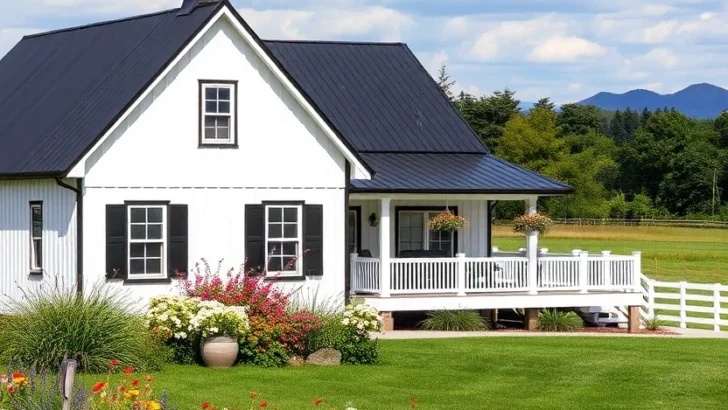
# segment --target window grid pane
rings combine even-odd
[[[42,243],[43,231],[43,219],[42,204],[32,204],[30,207],[31,220],[30,233],[31,269],[37,270],[42,269],[43,265],[42,252],[43,247]]]
[[[297,272],[300,242],[300,236],[299,217],[300,207],[282,206],[277,207],[273,206],[267,208],[267,232],[268,254],[269,259],[268,264],[268,271],[273,273],[281,271],[284,272]]]
[[[165,228],[165,220],[164,207],[134,207],[130,208],[129,269],[129,275],[154,275],[158,276],[164,274],[163,261],[163,249],[165,240],[164,236]]]

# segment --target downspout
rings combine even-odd
[[[83,295],[83,211],[83,178],[76,178],[76,188],[66,183],[60,178],[56,178],[56,183],[63,188],[70,190],[76,194],[76,236],[76,263],[77,267],[76,272],[76,289],[78,295]]]
[[[499,201],[487,201],[488,212],[487,229],[487,257],[492,257],[492,226],[495,219],[494,212],[495,208]]]
[[[348,160],[345,162],[345,166],[344,211],[345,221],[344,225],[345,251],[346,255],[345,260],[345,304],[349,305],[351,297],[351,253],[348,248],[348,243],[347,239],[349,230],[350,184],[351,184],[351,166]]]

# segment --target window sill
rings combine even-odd
[[[207,143],[203,143],[198,145],[198,148],[203,149],[239,149],[239,145],[237,143],[231,144],[221,144]]]
[[[269,276],[265,277],[265,281],[276,282],[288,282],[301,281],[305,281],[306,277],[301,275],[291,276],[293,275],[280,275],[276,276]]]
[[[124,285],[153,285],[172,284],[172,278],[160,278],[158,279],[125,279],[123,282]]]

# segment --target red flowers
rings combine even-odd
[[[323,399],[319,398],[316,398],[313,402],[314,405],[317,406],[321,404],[322,402],[323,404]]]
[[[131,385],[135,387],[139,385],[139,380],[135,380],[137,379],[131,381]]]
[[[102,382],[97,382],[94,386],[92,390],[95,393],[97,393],[105,389],[107,385],[106,383]]]
[[[210,403],[208,402],[204,402],[203,401],[201,409],[202,407],[202,409],[206,409],[210,408]]]
[[[133,372],[133,368],[128,366],[124,368],[123,373],[127,375],[132,374]]]
[[[261,402],[259,407],[262,408],[266,408],[268,406],[268,402],[267,401],[263,401]]]
[[[119,361],[116,359],[112,359],[110,363],[109,368],[112,369],[118,366],[119,365]]]

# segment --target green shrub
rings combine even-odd
[[[424,330],[441,331],[471,331],[490,330],[489,322],[480,316],[477,312],[465,310],[439,310],[427,313],[428,318],[419,323],[420,328]]]
[[[339,314],[323,314],[320,318],[322,326],[310,332],[306,341],[306,353],[307,355],[324,348],[331,348],[336,349],[342,345],[347,336],[346,328],[342,323],[343,316]]]
[[[342,353],[342,363],[353,364],[376,364],[379,360],[379,346],[377,341],[370,338],[368,331],[357,330],[355,326],[343,324],[344,314],[324,314],[320,318],[323,325],[319,328],[313,330],[307,338],[306,345],[306,355],[310,354],[320,349],[329,348],[337,350]]]
[[[645,329],[649,330],[650,331],[656,331],[658,330],[666,324],[663,320],[659,319],[657,314],[655,314],[654,317],[644,319]]]
[[[364,336],[359,335],[354,329],[346,328],[345,332],[345,336],[341,343],[337,348],[342,354],[342,363],[351,364],[363,364],[368,365],[379,363],[379,346],[378,341],[370,338],[368,334]]]
[[[132,301],[127,303],[125,295],[99,285],[89,290],[84,296],[78,296],[74,288],[44,287],[26,293],[23,298],[6,303],[6,309],[12,313],[3,326],[3,336],[0,340],[0,361],[31,363],[44,370],[57,369],[64,358],[78,360],[80,370],[88,372],[104,372],[112,358],[138,369],[155,369],[162,365],[167,356],[159,339],[147,330],[144,318],[134,313]]]
[[[539,313],[538,324],[538,330],[557,332],[565,332],[583,329],[584,325],[583,320],[573,311],[568,312],[560,311],[555,309],[549,310],[544,309]]]

